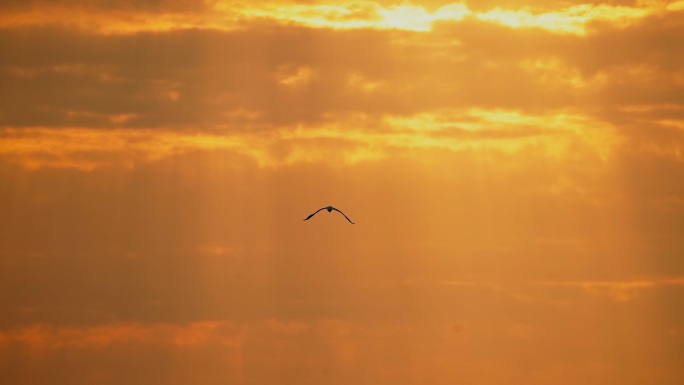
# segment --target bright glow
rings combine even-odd
[[[430,30],[431,22],[433,18],[431,16],[424,8],[415,6],[397,6],[386,10],[384,9],[379,10],[379,13],[382,17],[382,25],[391,28],[419,31],[426,31]]]
[[[297,24],[315,28],[350,29],[366,28],[383,29],[397,29],[421,32],[431,31],[434,22],[457,22],[470,17],[515,28],[539,28],[559,33],[580,35],[586,33],[586,26],[590,21],[599,20],[621,26],[625,26],[634,21],[656,13],[674,12],[684,8],[683,2],[670,3],[667,7],[649,3],[634,7],[607,5],[579,5],[566,7],[551,11],[538,11],[533,8],[507,9],[497,7],[484,11],[471,11],[464,2],[444,5],[431,13],[419,5],[408,4],[383,6],[371,1],[360,1],[336,5],[308,4],[291,4],[279,2],[247,2],[226,0],[216,2],[212,8],[201,14],[159,13],[129,13],[121,11],[106,13],[94,13],[85,9],[72,9],[50,4],[17,13],[10,12],[0,16],[0,26],[43,25],[58,24],[96,31],[107,34],[132,33],[139,31],[166,31],[176,29],[205,29],[232,30],[242,28],[244,22],[264,20],[271,20],[286,24]]]
[[[624,26],[635,20],[659,11],[658,7],[649,9],[602,5],[597,6],[587,5],[580,5],[566,8],[558,11],[543,13],[537,13],[527,10],[518,10],[514,11],[498,8],[476,15],[478,19],[489,21],[515,28],[539,28],[560,33],[582,34],[586,32],[585,28],[587,23],[593,20],[608,21],[620,26]]]

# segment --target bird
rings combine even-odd
[[[336,208],[332,206],[327,206],[317,210],[313,213],[308,216],[308,217],[304,219],[304,221],[308,220],[311,218],[320,211],[323,210],[328,210],[326,211],[331,212],[334,210],[338,212],[344,216],[350,223],[355,224],[355,223],[348,218],[343,212]]]

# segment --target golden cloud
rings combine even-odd
[[[532,147],[541,148],[546,157],[563,158],[575,143],[582,143],[595,154],[606,160],[618,141],[611,126],[581,115],[562,113],[547,115],[533,115],[504,110],[465,109],[467,110],[449,110],[405,116],[387,115],[380,119],[361,114],[337,116],[319,125],[296,125],[275,129],[268,133],[246,133],[190,132],[146,129],[113,129],[109,130],[81,128],[52,129],[43,127],[1,129],[5,143],[0,149],[0,155],[19,163],[30,169],[45,167],[72,168],[87,170],[110,165],[131,167],[138,163],[158,160],[167,157],[195,151],[227,151],[254,159],[260,165],[270,167],[302,162],[329,162],[354,163],[388,157],[395,150],[423,150],[440,149],[454,151],[476,148],[488,148],[513,153]],[[113,115],[111,121],[120,123],[136,118],[135,114]]]
[[[123,34],[147,31],[166,31],[178,29],[203,29],[232,30],[241,28],[247,22],[271,21],[289,25],[293,24],[316,28],[347,29],[392,29],[423,32],[431,30],[435,22],[457,22],[468,18],[490,22],[514,28],[538,28],[561,34],[585,34],[589,23],[597,21],[623,26],[651,15],[667,12],[675,12],[684,8],[682,1],[670,3],[666,6],[659,3],[641,2],[634,6],[606,5],[585,5],[562,6],[553,11],[530,8],[514,9],[495,8],[487,10],[472,10],[464,3],[457,2],[444,5],[431,12],[422,6],[409,3],[384,6],[373,1],[356,1],[334,4],[309,4],[268,1],[254,2],[223,0],[208,4],[203,11],[186,12],[176,9],[166,12],[162,9],[148,10],[138,12],[128,9],[107,10],[94,8],[44,3],[37,7],[11,10],[0,16],[0,27],[9,28],[31,25],[62,25],[107,34]]]
[[[180,324],[174,323],[117,323],[80,327],[37,324],[0,331],[0,348],[12,344],[16,344],[54,350],[69,348],[87,349],[96,348],[105,348],[115,345],[169,345],[179,347],[216,345],[233,346],[238,345],[252,338],[257,338],[267,335],[271,337],[282,337],[312,334],[326,338],[334,339],[360,333],[373,332],[348,321],[336,319],[299,320],[271,318],[252,322],[234,322],[221,320],[201,321]]]
[[[676,277],[674,278],[646,279],[641,280],[611,281],[552,281],[535,283],[535,285],[560,288],[570,288],[579,289],[593,295],[607,296],[612,299],[619,302],[626,302],[635,299],[644,289],[650,289],[668,287],[684,287],[684,277]]]

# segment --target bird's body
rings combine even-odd
[[[338,212],[344,216],[350,223],[354,224],[343,212],[336,208],[332,206],[327,206],[317,210],[313,213],[308,216],[308,217],[304,219],[304,221],[308,220],[311,218],[320,211],[323,210],[328,210],[326,211],[331,212],[334,210]]]

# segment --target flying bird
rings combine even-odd
[[[350,223],[354,224],[343,212],[338,209],[331,206],[326,206],[328,207],[324,207],[317,210],[313,213],[308,216],[308,217],[304,219],[304,221],[308,220],[311,218],[320,211],[323,210],[328,210],[326,211],[331,212],[334,210],[338,212],[344,216]]]

